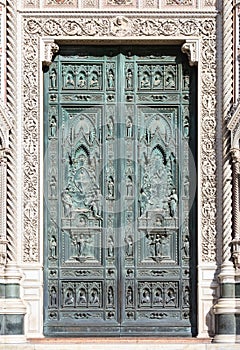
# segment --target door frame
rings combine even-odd
[[[194,288],[194,290],[191,290],[191,314],[190,318],[191,322],[192,335],[195,336],[197,331],[196,328],[196,314],[197,316],[196,308],[196,296],[197,294],[195,288],[197,288],[196,276],[197,256],[197,247],[196,243],[197,239],[197,224],[194,230],[194,224],[196,217],[196,212],[197,192],[195,196],[195,198],[191,204],[190,212],[193,211],[193,214],[190,215],[189,228],[189,233],[191,233],[191,247],[192,262],[194,265],[190,272],[190,282]],[[193,153],[194,162],[196,165],[197,159],[197,142],[194,142],[196,135],[197,129],[197,125],[194,124],[192,138],[190,135],[190,141],[192,145],[190,147],[191,151],[189,152]],[[189,106],[193,106],[190,110],[190,118],[192,125],[196,114],[196,108],[194,107],[197,100],[197,93],[195,90],[193,96],[190,100]],[[44,280],[44,295],[45,305],[48,305],[47,298],[48,277],[46,273],[48,268],[45,273]],[[48,266],[47,260],[48,258],[48,253],[46,252],[47,240],[47,231],[45,228],[44,237],[44,244],[45,248],[44,259],[44,263]],[[49,91],[45,87],[44,96],[44,107],[48,112],[50,103],[47,98]],[[196,88],[197,82],[196,71],[192,71],[190,77],[193,78],[193,84],[192,88]],[[171,54],[174,54],[174,47],[167,45],[166,47],[170,49]],[[48,85],[48,78],[46,75],[44,78],[45,83]],[[45,134],[44,139],[44,144],[45,142],[48,146],[47,137]],[[189,170],[191,173],[191,166],[193,166],[191,159],[190,161]],[[125,51],[127,44],[116,45],[117,47],[125,46]],[[164,46],[162,45],[154,45],[160,49]],[[67,45],[61,45],[65,51]],[[138,92],[137,86],[134,90],[135,93],[139,93]],[[179,107],[183,105],[180,101],[177,105]],[[117,334],[113,333],[112,336],[122,336]],[[175,52],[179,51],[180,46],[178,46]],[[47,184],[45,180],[45,186],[44,194],[46,189]],[[57,106],[62,106],[60,101]],[[95,45],[88,44],[89,48],[90,47]],[[48,314],[44,309],[44,315]],[[65,334],[58,333],[62,335],[60,336],[65,336]],[[44,226],[46,226],[46,222],[44,220]],[[82,326],[87,328],[87,324]],[[155,327],[158,328],[157,323],[156,323]],[[118,95],[117,89],[115,94]],[[183,142],[179,141],[178,145]],[[188,332],[185,336],[190,335]],[[71,52],[69,49],[69,53],[71,56]],[[184,60],[180,63],[184,64]],[[139,103],[135,102],[135,106]],[[143,106],[147,107],[147,103]],[[181,295],[183,295],[183,291],[181,291]],[[103,329],[107,329],[106,325]],[[46,134],[46,127],[44,127],[45,131]],[[197,172],[192,172],[195,175]],[[48,176],[46,172],[45,177]],[[99,45],[100,48],[103,45]],[[46,114],[45,110],[43,114]],[[47,122],[44,120],[44,124]],[[158,105],[153,105],[156,107]],[[48,320],[46,318],[45,322]],[[112,327],[109,325],[110,329]],[[135,326],[133,324],[133,329]],[[164,329],[164,326],[161,327]],[[151,46],[144,44],[147,46]],[[73,106],[73,108],[77,106]],[[60,328],[63,326],[59,326]],[[46,334],[48,334],[48,330]],[[127,334],[128,336],[131,334]],[[45,265],[44,268],[45,271]],[[59,293],[60,296],[60,290]],[[56,332],[57,335],[57,329]]]
[[[42,335],[42,324],[41,311],[43,306],[42,291],[43,235],[42,216],[43,218],[42,199],[43,174],[42,169],[43,161],[43,132],[42,125],[43,115],[42,98],[43,94],[42,65],[50,65],[53,56],[57,49],[57,43],[66,44],[78,43],[91,44],[110,44],[114,43],[119,44],[143,44],[147,42],[153,45],[168,44],[168,45],[183,44],[183,50],[189,55],[191,64],[198,64],[198,126],[198,165],[199,171],[197,180],[198,186],[198,225],[199,229],[198,242],[198,319],[198,337],[207,337],[214,332],[214,319],[212,313],[212,307],[217,297],[216,292],[218,285],[215,278],[216,262],[216,244],[220,245],[221,237],[221,231],[218,244],[216,238],[218,228],[215,217],[211,219],[209,211],[205,210],[205,206],[210,202],[213,212],[217,206],[215,195],[207,194],[203,191],[204,168],[210,157],[215,165],[217,161],[215,141],[217,135],[221,135],[221,127],[216,128],[215,123],[218,116],[220,121],[220,110],[217,115],[215,102],[217,98],[216,73],[216,13],[199,13],[199,16],[193,19],[191,13],[185,13],[177,18],[167,12],[160,18],[158,13],[148,15],[127,13],[123,14],[94,13],[94,23],[102,23],[103,19],[109,26],[107,30],[100,26],[98,31],[88,27],[89,19],[89,14],[67,14],[63,17],[56,13],[53,24],[48,15],[41,15],[37,17],[31,13],[22,15],[25,22],[23,29],[22,44],[23,49],[22,54],[23,74],[27,77],[30,73],[38,78],[30,82],[30,89],[27,83],[24,88],[31,91],[31,96],[37,102],[33,105],[29,105],[29,95],[23,95],[24,104],[22,114],[29,117],[22,121],[22,126],[27,129],[27,119],[34,122],[38,131],[34,136],[35,146],[34,153],[39,163],[33,170],[34,174],[31,180],[35,193],[35,199],[37,210],[35,225],[23,214],[23,225],[22,252],[28,251],[29,236],[33,239],[34,243],[35,254],[30,257],[24,254],[22,258],[22,270],[26,277],[22,284],[26,294],[25,300],[29,303],[32,312],[28,314],[29,321],[25,328],[29,337]],[[203,120],[201,116],[209,112],[210,119],[213,123],[208,132],[203,128]],[[210,179],[205,180],[204,184],[213,189],[217,188],[217,176],[215,172]],[[74,31],[73,27],[65,28],[66,19],[70,23],[85,27],[85,31]],[[23,158],[27,167],[29,157],[26,143]],[[214,97],[207,107],[204,98],[208,94]],[[144,22],[147,27],[135,29],[130,26],[133,22],[139,26]],[[161,30],[151,30],[151,24],[162,25]],[[204,142],[209,142],[211,153],[204,148]],[[27,176],[23,176],[23,185],[30,180]],[[209,84],[204,84],[204,79],[208,79]],[[58,23],[58,29],[54,27],[54,23]],[[30,54],[29,46],[34,54]],[[120,29],[115,26],[120,23]],[[29,81],[26,77],[25,81]],[[30,271],[34,271],[34,275]]]

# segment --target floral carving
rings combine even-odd
[[[129,36],[139,38],[155,37],[165,39],[194,36],[201,39],[201,67],[202,103],[200,132],[201,136],[200,162],[199,169],[203,180],[201,186],[201,203],[202,262],[214,262],[216,255],[216,155],[215,147],[216,133],[215,115],[216,111],[216,36],[215,19],[198,18],[194,20],[190,18],[181,19],[152,17],[143,18],[127,16],[109,17],[103,17],[99,15],[94,17],[47,18],[26,17],[24,21],[24,41],[22,46],[24,53],[24,165],[24,189],[25,193],[24,224],[24,254],[23,261],[28,262],[39,262],[39,222],[40,218],[39,209],[39,199],[41,195],[39,191],[39,133],[40,124],[38,108],[39,100],[39,78],[37,74],[39,70],[38,51],[38,42],[40,37],[48,37],[52,38],[60,36],[71,37],[101,38],[122,37]],[[179,4],[184,3],[178,0]]]
[[[215,6],[216,4],[216,0],[205,0],[205,6]]]
[[[38,0],[26,0],[25,2],[25,6],[28,6],[26,7],[30,6],[28,7],[38,6]]]
[[[133,1],[131,0],[108,0],[107,3],[109,5],[132,5],[133,3]]]
[[[193,4],[192,0],[166,0],[166,5],[191,5]]]
[[[72,0],[47,0],[47,5],[73,5],[74,3],[74,1]]]

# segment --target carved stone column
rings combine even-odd
[[[1,149],[0,152],[0,200],[1,204],[0,223],[0,276],[1,280],[4,275],[7,258],[7,247],[6,226],[6,193],[7,169],[7,165],[6,148],[5,150]]]
[[[233,45],[234,35],[233,30],[234,20],[233,16],[234,6],[234,1],[222,1],[222,19],[223,23],[222,38],[222,58],[223,62],[222,91],[222,160],[223,167],[222,176],[222,189],[223,193],[222,198],[222,255],[221,270],[219,275],[220,285],[220,297],[214,308],[216,325],[216,334],[214,338],[214,342],[226,342],[233,343],[236,341],[237,327],[237,313],[235,297],[235,272],[232,260],[231,249],[233,229],[233,202],[237,199],[232,197],[234,191],[233,187],[236,186],[235,181],[232,177],[232,170],[231,145],[231,136],[228,122],[231,112],[233,97],[233,63],[232,59],[233,55]]]
[[[231,151],[232,158],[233,180],[233,229],[232,252],[232,256],[234,264],[236,270],[240,269],[240,190],[239,186],[240,182],[240,149],[234,148]]]

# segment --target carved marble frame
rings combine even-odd
[[[54,19],[47,15],[35,16],[31,14],[23,16],[22,60],[23,68],[22,100],[23,118],[22,122],[23,130],[23,204],[22,268],[26,277],[22,287],[28,288],[28,274],[30,270],[38,270],[41,277],[42,251],[42,197],[41,193],[42,173],[42,123],[43,117],[42,98],[43,94],[42,79],[42,63],[49,65],[57,43],[77,42],[86,43],[116,42],[121,44],[129,42],[142,43],[147,40],[153,44],[167,43],[172,44],[183,44],[182,50],[187,53],[190,59],[190,64],[198,63],[198,157],[198,225],[199,229],[198,248],[198,309],[199,313],[198,328],[199,336],[205,337],[214,332],[214,323],[211,311],[217,286],[214,277],[216,266],[217,225],[216,212],[217,201],[216,196],[217,183],[216,172],[217,164],[216,147],[217,131],[216,124],[217,116],[216,103],[217,99],[216,68],[216,22],[215,13],[209,14],[204,13],[193,18],[191,13],[178,18],[173,14],[150,14],[146,16],[138,13],[108,14],[96,13],[92,16],[88,14],[59,16],[55,13]],[[41,297],[34,297],[38,301],[39,313],[43,302]],[[40,320],[37,328],[40,335],[42,321]],[[31,146],[29,140],[29,134],[33,142]],[[31,338],[31,332],[27,335]],[[36,336],[37,331],[32,333]],[[31,297],[28,301],[31,304]]]

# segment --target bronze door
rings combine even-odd
[[[45,94],[44,132],[45,136],[44,167],[44,200],[45,261],[44,266],[45,284],[44,333],[51,336],[132,336],[141,335],[164,336],[190,336],[196,334],[196,279],[196,262],[195,173],[196,118],[195,107],[196,84],[194,69],[189,66],[186,58],[178,48],[141,46],[81,46],[77,47],[62,47],[44,76]]]

